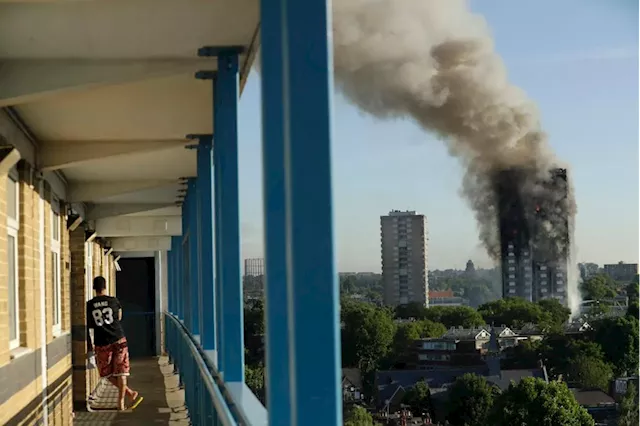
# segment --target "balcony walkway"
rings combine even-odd
[[[178,377],[174,372],[173,365],[168,364],[167,356],[153,359],[132,361],[130,383],[131,387],[144,396],[144,401],[132,412],[119,413],[113,410],[117,401],[117,389],[110,384],[104,387],[100,393],[98,401],[93,405],[95,412],[89,412],[75,413],[74,425],[95,425],[99,426],[116,425],[160,425],[185,426],[190,424],[187,410],[184,404],[184,391],[178,388]]]

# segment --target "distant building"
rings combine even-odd
[[[243,286],[244,298],[248,300],[261,299],[264,297],[264,258],[250,258],[244,260],[244,269]]]
[[[468,300],[458,296],[455,296],[452,290],[437,291],[429,290],[429,306],[468,306]]]
[[[613,279],[617,281],[626,281],[631,282],[635,279],[638,274],[638,263],[625,263],[621,261],[616,264],[604,264],[604,272],[608,275]]]
[[[598,265],[594,263],[579,263],[578,265],[580,273],[581,278],[582,280],[586,280],[598,274],[600,269]]]
[[[475,266],[472,260],[468,260],[467,265],[466,263],[465,273],[466,275],[471,276],[475,275],[476,269],[475,271]]]
[[[496,174],[495,189],[497,197],[502,265],[503,297],[520,297],[533,302],[547,298],[555,298],[566,305],[568,301],[567,296],[567,276],[569,248],[569,218],[565,218],[564,226],[559,230],[567,235],[554,236],[564,239],[564,246],[558,249],[555,245],[555,241],[550,241],[544,230],[544,218],[557,214],[551,206],[540,206],[537,200],[524,199],[520,193],[522,169],[509,169]],[[554,169],[550,181],[539,183],[558,194],[556,202],[561,202],[568,197],[567,173],[565,169]],[[554,253],[555,258],[550,258],[550,253]]]
[[[382,267],[383,284],[384,288],[383,299],[386,305],[395,306],[415,302],[428,306],[428,293],[429,289],[427,271],[428,273],[428,243],[427,224],[425,216],[412,211],[403,212],[399,211],[393,211],[385,216],[381,216],[381,235]]]

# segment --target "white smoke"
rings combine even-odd
[[[549,240],[549,259],[560,258],[559,253],[567,253],[572,240],[566,241],[567,230],[566,217],[572,224],[575,213],[574,191],[569,191],[569,199],[558,200],[558,193],[539,183],[549,179],[549,171],[559,164],[548,144],[547,139],[540,125],[537,108],[522,90],[509,83],[504,63],[494,49],[492,38],[484,18],[471,12],[465,0],[334,0],[333,7],[334,68],[336,85],[349,100],[365,111],[380,118],[411,117],[426,130],[433,132],[446,141],[451,154],[461,161],[466,170],[461,191],[475,213],[481,240],[492,257],[497,258],[501,254],[496,222],[497,212],[494,179],[498,171],[516,168],[524,173],[520,192],[523,199],[540,200],[550,215],[543,227]],[[571,289],[569,306],[579,305],[579,294]]]

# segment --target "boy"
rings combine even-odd
[[[119,390],[119,399],[118,410],[125,411],[125,395],[131,399],[131,409],[137,407],[142,400],[138,393],[127,386],[127,378],[130,374],[129,355],[127,341],[121,324],[122,314],[121,306],[117,298],[106,295],[106,280],[101,275],[93,279],[93,287],[97,296],[87,302],[87,327],[94,329],[94,350],[100,377],[106,378]],[[90,337],[86,336],[90,345],[91,347]]]

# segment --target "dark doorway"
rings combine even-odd
[[[127,337],[131,358],[140,357],[148,357],[156,355],[155,344],[156,340],[155,309],[155,263],[153,257],[143,258],[120,258],[119,263],[121,271],[116,273],[116,294],[123,308],[123,319],[122,323]]]

